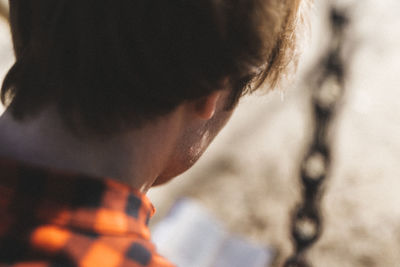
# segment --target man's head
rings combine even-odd
[[[10,4],[10,18],[16,57],[16,62],[6,77],[2,90],[2,99],[16,118],[22,119],[50,105],[56,106],[68,125],[98,133],[111,133],[128,128],[137,127],[156,117],[170,112],[183,102],[203,98],[218,90],[228,88],[232,91],[227,108],[232,107],[241,96],[258,88],[265,80],[273,86],[291,59],[294,38],[293,31],[300,0],[180,0],[176,1],[146,0],[12,0]]]

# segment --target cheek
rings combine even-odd
[[[180,142],[175,149],[168,165],[170,169],[174,169],[174,174],[175,176],[182,173],[194,165],[197,161],[202,155],[208,146],[211,141],[211,137],[210,130],[206,128],[202,128],[195,131],[188,130],[185,135],[181,137]]]
[[[188,133],[180,138],[180,142],[175,149],[171,154],[165,168],[163,172],[157,179],[153,185],[159,185],[167,182],[176,176],[184,172],[194,165],[204,152],[210,143],[212,139],[209,129],[204,131],[199,131],[196,133]]]
[[[199,137],[193,142],[192,142],[187,152],[187,157],[186,157],[189,162],[188,165],[192,165],[199,159],[206,149],[210,143],[212,139],[210,132],[210,130],[207,130],[197,135]]]
[[[179,138],[178,143],[172,152],[166,165],[166,167],[161,175],[157,179],[154,185],[164,184],[176,176],[184,172],[194,165],[210,144],[214,138],[224,126],[231,116],[233,112],[221,112],[205,124],[195,129],[191,128],[187,128],[184,134]]]

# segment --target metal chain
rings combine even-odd
[[[331,35],[332,35],[329,49],[327,54],[318,63],[312,73],[312,80],[310,83],[312,90],[312,102],[315,125],[313,136],[313,140],[302,162],[300,172],[302,187],[302,201],[297,207],[292,215],[291,231],[294,248],[294,254],[285,262],[284,267],[310,267],[311,265],[305,257],[305,253],[318,239],[322,232],[322,217],[320,211],[320,202],[322,191],[322,186],[328,175],[331,167],[331,149],[328,138],[328,131],[332,120],[339,102],[344,92],[345,68],[342,58],[342,51],[345,27],[348,21],[347,17],[337,9],[332,7],[330,13]]]

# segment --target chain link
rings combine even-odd
[[[318,239],[321,235],[323,226],[323,222],[320,210],[320,202],[322,191],[322,186],[328,176],[331,166],[331,154],[328,133],[329,128],[339,102],[344,92],[345,69],[342,58],[343,43],[345,26],[348,24],[348,20],[344,13],[333,7],[330,12],[331,32],[331,37],[330,46],[327,54],[318,63],[313,72],[313,78],[310,84],[312,91],[312,99],[313,113],[315,124],[312,142],[302,162],[300,170],[300,174],[302,186],[302,202],[296,207],[295,211],[292,215],[291,232],[294,249],[293,255],[285,262],[284,267],[310,267],[311,265],[305,257],[305,253]]]

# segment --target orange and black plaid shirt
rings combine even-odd
[[[0,266],[10,266],[17,267],[30,266],[41,267],[66,266],[111,267],[115,266],[152,267],[167,267],[174,266],[156,253],[154,245],[150,242],[150,233],[147,226],[149,218],[154,214],[154,208],[145,195],[125,185],[109,180],[68,173],[36,167],[13,161],[0,159]]]

